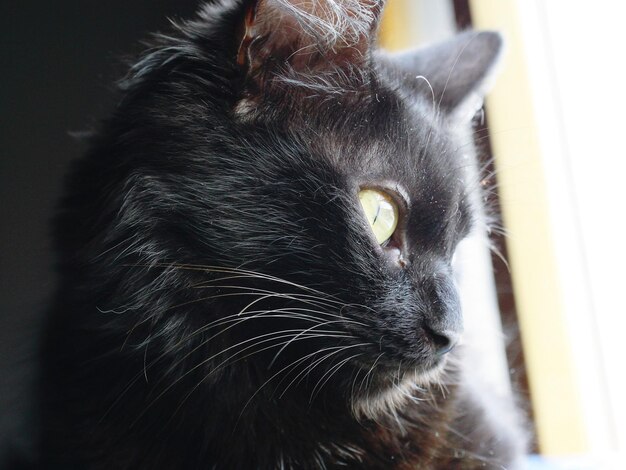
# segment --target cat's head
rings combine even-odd
[[[99,216],[86,216],[93,267],[110,286],[98,301],[100,310],[121,308],[149,320],[148,340],[171,345],[194,344],[184,353],[198,355],[192,365],[223,368],[241,360],[269,373],[281,387],[303,385],[303,377],[313,377],[310,388],[340,388],[357,403],[379,394],[404,376],[422,382],[441,366],[463,329],[451,264],[457,244],[473,227],[473,209],[465,170],[473,163],[455,138],[456,128],[466,126],[478,107],[502,45],[498,34],[467,32],[441,44],[395,55],[378,50],[374,44],[383,2],[374,0],[260,0],[239,2],[222,1],[206,6],[197,20],[182,25],[173,36],[162,36],[134,67],[125,84],[126,94],[92,158],[91,172],[107,183],[87,184],[84,170],[76,184],[85,195],[100,191],[94,201]]]

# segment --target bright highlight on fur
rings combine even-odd
[[[265,3],[276,4],[277,8],[296,20],[302,31],[314,38],[317,46],[323,48],[332,49],[339,45],[343,47],[356,44],[365,36],[370,36],[375,25],[376,16],[380,13],[385,2],[381,0],[360,1],[356,0],[260,0]]]

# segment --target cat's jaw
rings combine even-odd
[[[444,379],[446,367],[449,362],[446,357],[436,365],[427,370],[411,369],[395,373],[381,379],[379,384],[375,387],[371,387],[366,392],[352,396],[351,409],[356,419],[360,420],[367,419],[376,421],[382,417],[397,417],[397,411],[410,404],[432,399],[432,387],[445,388]]]

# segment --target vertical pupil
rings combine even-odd
[[[377,220],[380,213],[381,207],[380,201],[378,201],[376,213],[373,219],[372,224],[373,225],[375,225]]]

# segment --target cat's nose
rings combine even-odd
[[[434,347],[435,352],[438,356],[442,356],[451,351],[458,343],[460,338],[460,334],[449,330],[437,331],[427,326],[425,330]]]

